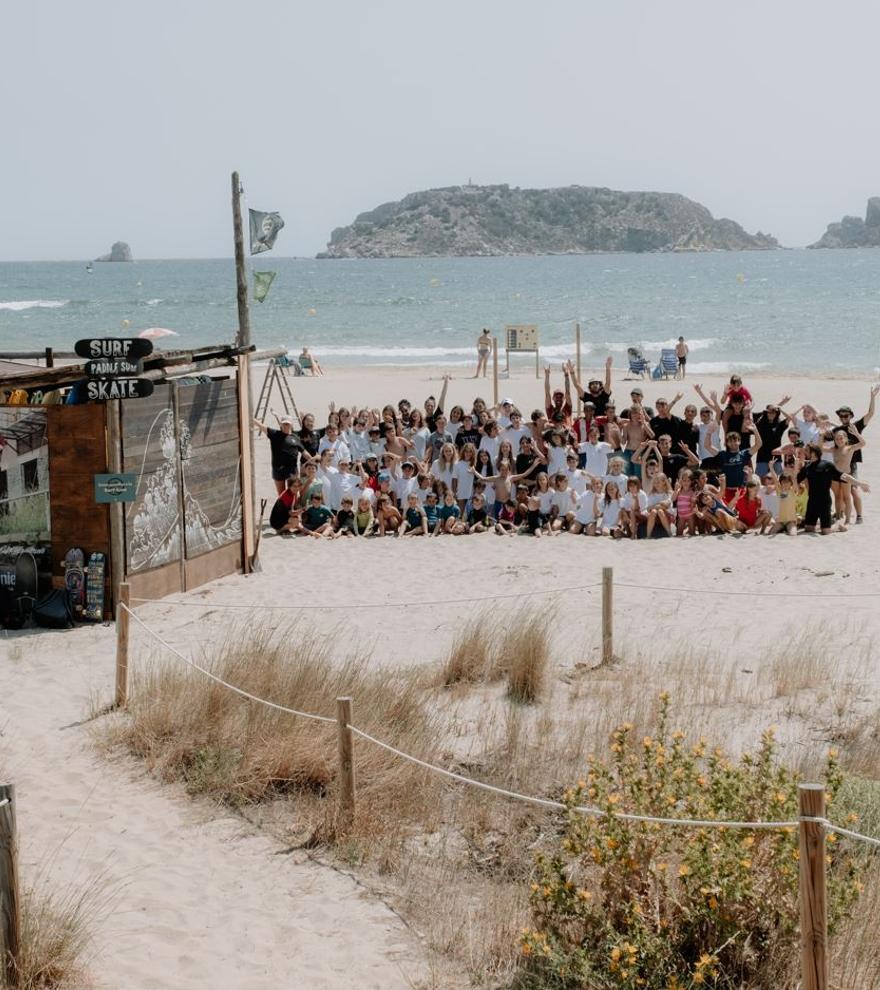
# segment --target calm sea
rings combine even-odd
[[[880,363],[880,249],[843,251],[793,251],[671,255],[603,255],[567,257],[321,261],[261,256],[254,268],[278,272],[266,302],[252,305],[253,338],[259,346],[285,345],[295,352],[307,343],[325,364],[389,365],[430,364],[452,367],[473,362],[475,339],[483,325],[499,332],[506,323],[537,323],[544,358],[558,360],[573,353],[573,322],[582,322],[584,363],[598,364],[609,352],[622,357],[628,345],[639,344],[651,358],[681,334],[690,342],[692,371],[757,370],[872,373]],[[90,274],[84,262],[0,263],[0,350],[53,348],[70,351],[79,337],[132,333],[155,326],[177,331],[166,346],[192,346],[231,341],[236,325],[234,268],[230,259],[96,264]]]

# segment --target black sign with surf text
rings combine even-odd
[[[88,401],[119,400],[148,397],[154,392],[154,386],[152,380],[140,378],[112,378],[108,379],[93,379],[86,383]]]
[[[75,345],[75,352],[77,356],[94,361],[103,360],[123,359],[132,362],[145,358],[153,353],[153,342],[144,338],[93,338],[78,340]]]

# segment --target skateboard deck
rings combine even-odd
[[[15,594],[22,616],[25,620],[29,618],[38,595],[38,570],[34,555],[29,551],[22,551],[17,557],[15,567]]]
[[[83,549],[74,547],[70,549],[65,556],[64,564],[65,580],[65,586],[69,594],[72,607],[76,618],[82,618],[85,599],[85,561]]]
[[[96,552],[90,555],[88,563],[85,590],[85,605],[82,617],[90,621],[103,621],[104,596],[105,554]]]

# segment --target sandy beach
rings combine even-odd
[[[112,699],[115,633],[111,626],[83,627],[67,632],[8,633],[0,641],[0,767],[17,784],[22,870],[26,878],[42,863],[52,886],[104,873],[113,907],[98,923],[90,975],[96,988],[139,990],[322,988],[402,988],[424,984],[432,961],[423,943],[384,902],[365,893],[353,879],[284,847],[234,813],[188,797],[179,786],[159,784],[131,759],[105,757],[93,743],[91,714]],[[855,643],[871,643],[880,631],[876,594],[880,593],[880,421],[869,425],[862,478],[879,486],[865,501],[865,523],[843,534],[618,542],[609,539],[500,537],[493,534],[433,540],[286,540],[264,531],[260,574],[224,578],[180,598],[211,608],[142,604],[137,614],[173,646],[194,657],[238,621],[277,621],[277,612],[223,611],[223,604],[307,606],[306,620],[320,632],[335,633],[342,648],[371,648],[376,664],[423,667],[441,660],[462,620],[499,595],[498,608],[520,608],[530,594],[565,610],[553,624],[556,675],[595,657],[600,608],[595,586],[604,566],[614,567],[617,649],[649,656],[659,642],[681,641],[693,648],[748,659],[749,672],[759,669],[767,648],[818,626],[840,639],[843,664]],[[329,403],[380,406],[405,397],[418,404],[440,390],[442,369],[347,369],[291,380],[298,408],[324,422]],[[868,409],[868,379],[749,377],[757,409],[789,392],[795,407],[806,401],[831,414],[845,402],[860,416]],[[501,383],[501,396],[511,396],[527,413],[543,404],[543,383],[523,372]],[[482,396],[491,402],[491,381],[455,377],[450,384],[446,407]],[[274,499],[267,441],[256,438],[257,495]],[[136,664],[155,663],[161,650],[136,628],[133,652]],[[681,383],[644,381],[645,402],[675,395]],[[614,373],[614,393],[620,404],[632,385]],[[722,389],[723,376],[702,376],[704,389]],[[733,709],[729,724],[749,722],[749,712]],[[875,666],[871,705],[880,697]],[[695,398],[687,381],[684,402]],[[457,985],[451,973],[442,986]],[[255,369],[255,391],[263,369]]]

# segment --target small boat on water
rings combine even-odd
[[[88,262],[86,266],[86,272],[90,274],[93,273],[93,266],[91,262]]]

